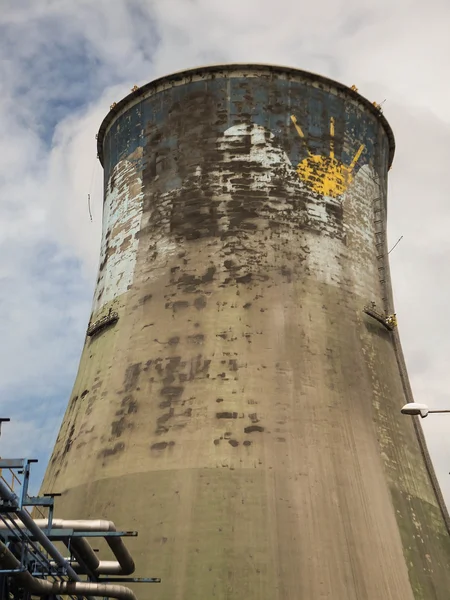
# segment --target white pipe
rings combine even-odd
[[[117,561],[100,561],[85,538],[72,538],[71,545],[75,552],[74,553],[76,559],[85,562],[89,569],[97,574],[120,575],[131,575],[135,570],[134,560],[120,537],[113,537],[105,536],[106,541],[117,559]],[[52,529],[71,529],[75,531],[116,531],[116,527],[113,522],[105,520],[74,520],[52,519]],[[48,521],[45,519],[37,519],[32,522],[41,530],[48,530]],[[0,523],[0,530],[7,528],[5,524]],[[78,567],[73,571],[79,571]]]
[[[120,537],[115,537],[105,536],[105,540],[116,557],[118,562],[108,561],[99,561],[93,552],[87,560],[88,566],[93,565],[95,561],[99,562],[98,566],[91,569],[97,573],[113,575],[131,575],[135,570],[135,565],[131,555]],[[52,528],[59,529],[71,529],[75,531],[93,531],[116,532],[116,527],[113,522],[105,520],[73,520],[53,519],[52,524]],[[44,519],[35,520],[36,525],[42,529],[46,529],[48,522]],[[77,538],[73,538],[71,543],[78,550],[76,542]],[[83,549],[87,551],[86,545],[83,545]]]
[[[86,596],[90,595],[113,598],[120,600],[137,600],[136,596],[130,589],[123,586],[108,584],[93,583],[77,581],[73,582],[57,582],[53,583],[47,580],[34,578],[28,571],[24,571],[9,574],[13,577],[27,590],[34,595],[42,596],[61,595],[67,595]],[[16,569],[20,568],[20,562],[1,541],[0,543],[0,565],[6,569]]]
[[[94,574],[103,575],[118,575],[117,566],[118,565],[117,561],[101,560],[99,562],[99,566],[95,569]],[[78,562],[71,562],[71,565],[75,572],[79,574],[87,574],[86,569]],[[56,562],[50,560],[50,565],[53,567],[57,567]],[[65,560],[71,560],[70,559]]]
[[[84,564],[90,571],[98,573],[98,568],[100,565],[100,561],[88,541],[82,537],[75,537],[69,540],[64,540],[68,548],[70,547],[71,553],[78,562]],[[121,570],[119,563],[115,561],[113,562],[118,570]],[[80,573],[79,569],[76,569],[72,563],[75,572]]]

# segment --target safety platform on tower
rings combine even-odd
[[[370,305],[366,305],[363,310],[364,313],[372,317],[390,331],[393,331],[397,326],[397,318],[395,313],[390,315],[386,315],[381,313],[377,310],[374,301]]]
[[[104,329],[114,324],[118,321],[119,317],[118,313],[114,311],[110,310],[108,314],[89,324],[87,331],[87,336],[91,337],[99,333]]]

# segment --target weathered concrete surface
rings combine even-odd
[[[136,588],[141,599],[318,600],[447,599],[450,580],[448,534],[411,421],[398,413],[405,399],[391,333],[361,312],[367,301],[382,307],[390,302],[379,268],[375,206],[384,200],[392,142],[387,124],[363,100],[341,86],[297,71],[260,67],[225,67],[192,72],[155,83],[124,101],[102,127],[100,139],[105,170],[105,204],[102,255],[92,321],[114,308],[120,315],[119,323],[86,341],[75,386],[42,489],[64,492],[59,507],[61,516],[112,518],[119,527],[139,529],[139,537],[129,542],[141,576],[162,576],[161,585]]]

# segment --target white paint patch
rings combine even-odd
[[[272,211],[277,211],[280,218],[287,207],[286,199],[274,196],[272,201],[270,191],[275,176],[283,180],[287,194],[293,199],[300,195],[304,186],[298,177],[286,152],[275,143],[275,136],[271,131],[259,125],[241,123],[228,128],[217,140],[217,148],[222,152],[218,170],[213,174],[217,181],[216,189],[221,191],[213,198],[221,201],[218,207],[219,212],[224,215],[219,224],[219,231],[228,231],[227,203],[233,200],[234,193],[238,193],[235,183],[237,163],[246,163],[248,171],[248,189],[255,191],[264,190],[267,194],[266,206]],[[244,147],[247,151],[243,152]]]
[[[321,282],[329,285],[338,286],[342,285],[343,274],[342,271],[342,258],[340,258],[343,249],[343,245],[341,240],[323,235],[319,235],[308,232],[305,232],[305,238],[309,251],[307,258],[307,265],[311,276]]]
[[[324,196],[307,205],[308,215],[313,221],[322,223],[323,234],[319,235],[305,231],[305,238],[310,251],[308,255],[308,267],[318,280],[329,285],[348,285],[351,280],[354,292],[367,300],[378,299],[380,292],[374,230],[374,200],[380,192],[379,186],[374,180],[375,175],[369,165],[364,165],[358,172],[349,188],[343,195],[336,199]],[[326,208],[326,204],[338,205],[342,203],[346,243],[327,234],[333,234],[330,228],[330,221]]]
[[[234,179],[234,162],[244,162],[248,164],[250,189],[269,191],[267,204],[281,219],[284,211],[292,210],[292,203],[288,205],[288,200],[302,199],[305,205],[298,209],[306,212],[307,219],[314,232],[307,229],[297,231],[290,239],[291,244],[308,247],[307,262],[311,276],[324,283],[335,286],[341,285],[343,277],[342,270],[342,254],[345,250],[344,244],[336,236],[335,225],[326,208],[327,204],[334,204],[340,206],[341,198],[317,197],[299,177],[286,152],[276,144],[274,134],[261,126],[254,124],[240,124],[229,128],[218,141],[218,147],[224,153],[219,174],[220,185],[228,191],[230,200],[233,196],[234,188],[230,181]],[[273,184],[274,176],[283,181],[285,197],[280,199],[275,192],[271,201],[270,189]],[[246,147],[246,153],[241,151]],[[290,218],[287,211],[286,218]]]
[[[147,255],[152,257],[151,261],[147,261],[139,267],[140,275],[146,283],[155,281],[162,277],[167,268],[168,261],[174,254],[180,250],[180,244],[174,241],[173,237],[170,232],[170,220],[169,215],[174,201],[177,195],[181,193],[180,188],[160,195],[159,201],[160,206],[164,208],[165,214],[165,218],[161,219],[162,225],[157,229],[153,229],[151,237],[146,239],[147,249]],[[140,228],[144,230],[151,227],[154,216],[149,212],[142,217]],[[196,167],[196,174],[198,174],[200,167]]]
[[[134,162],[123,160],[115,166],[108,182],[105,197],[103,220],[103,229],[100,264],[103,268],[97,285],[93,308],[94,313],[100,311],[104,305],[126,292],[132,282],[137,255],[138,243],[136,235],[140,228],[143,206],[143,199],[142,180],[138,173]]]
[[[286,152],[274,144],[274,134],[265,128],[256,124],[239,124],[231,127],[226,130],[221,138],[218,139],[218,147],[223,153],[223,162],[243,161],[260,165],[268,169],[265,173],[258,172],[258,176],[254,178],[251,189],[261,189],[270,181],[271,175],[270,169],[273,169],[281,167],[289,170],[293,169],[291,162]],[[234,147],[237,143],[244,143],[245,137],[250,137],[249,144],[249,152],[244,158],[241,152],[236,155]]]

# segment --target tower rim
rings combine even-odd
[[[269,74],[274,73],[282,73],[293,77],[297,76],[334,87],[338,91],[345,93],[363,105],[363,107],[373,114],[381,124],[387,136],[389,145],[389,156],[388,169],[392,165],[395,152],[395,139],[393,131],[386,118],[377,106],[362,95],[356,90],[332,79],[313,72],[291,67],[265,63],[244,63],[220,63],[180,70],[157,78],[132,91],[118,102],[113,104],[101,124],[97,136],[97,154],[102,166],[104,167],[103,144],[107,131],[117,117],[131,104],[148,93],[165,84],[172,85],[184,79],[191,79],[196,76],[218,72],[230,73],[234,71],[246,72],[259,71],[265,71]]]

